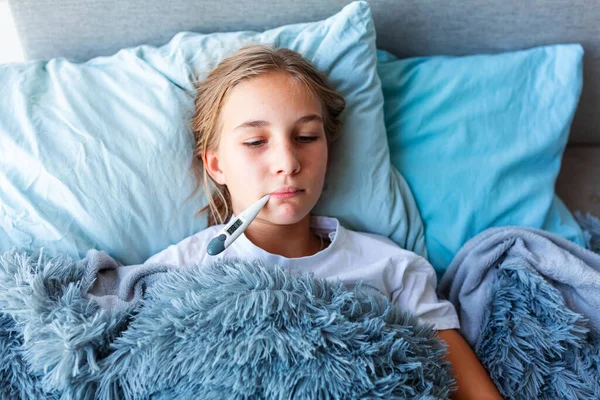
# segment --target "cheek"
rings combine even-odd
[[[250,181],[255,181],[264,175],[266,167],[264,161],[258,155],[251,152],[237,151],[239,152],[232,152],[229,156],[227,170],[228,168],[227,180],[235,180],[235,183],[243,185],[248,183]]]
[[[308,159],[311,164],[313,170],[320,175],[324,177],[328,166],[328,151],[327,146],[323,146],[309,156]]]

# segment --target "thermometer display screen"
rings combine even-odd
[[[237,230],[237,228],[241,226],[242,224],[242,223],[241,219],[237,219],[227,230],[228,234],[231,235]]]

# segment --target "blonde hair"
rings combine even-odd
[[[302,84],[321,100],[324,112],[323,119],[325,133],[328,144],[335,140],[341,128],[341,114],[345,107],[345,101],[342,95],[333,90],[327,85],[325,77],[320,74],[312,64],[296,52],[285,48],[277,49],[261,44],[245,46],[224,60],[202,81],[196,83],[195,111],[192,120],[192,127],[195,143],[193,158],[194,170],[198,179],[198,187],[202,183],[206,197],[210,201],[197,214],[209,210],[208,225],[223,224],[231,213],[231,200],[227,186],[216,183],[207,172],[205,168],[200,168],[208,150],[214,150],[218,147],[221,129],[220,112],[232,90],[241,82],[258,77],[266,73],[277,71],[286,73],[297,82]]]

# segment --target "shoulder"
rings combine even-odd
[[[172,245],[150,257],[144,264],[153,263],[163,263],[179,265],[190,263],[197,263],[202,261],[205,256],[208,244],[220,229],[222,229],[223,225],[216,225],[207,228]]]

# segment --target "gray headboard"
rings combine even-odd
[[[558,183],[558,193],[569,207],[600,214],[600,2],[596,0],[538,0],[534,1],[512,0],[464,0],[459,2],[435,0],[370,0],[378,37],[378,47],[402,57],[445,54],[456,55],[499,52],[555,43],[581,43],[584,48],[584,87]],[[100,55],[111,55],[121,48],[142,44],[164,44],[178,31],[210,32],[247,29],[262,30],[289,23],[313,21],[325,18],[340,10],[349,0],[266,0],[195,0],[67,0],[58,2],[53,0],[8,0],[27,59],[47,59],[58,56],[84,60]]]

